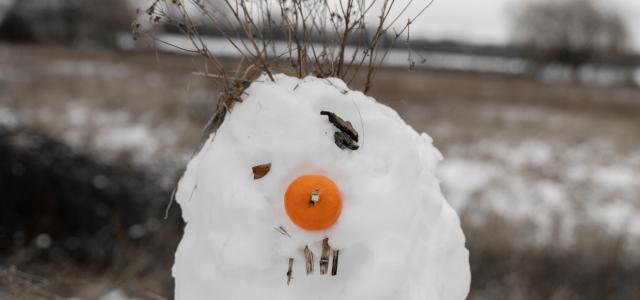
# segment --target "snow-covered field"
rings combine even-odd
[[[385,59],[382,63],[383,67],[406,68],[413,64],[418,69],[430,69],[469,72],[485,72],[510,75],[524,75],[537,65],[533,62],[523,58],[494,56],[475,54],[451,53],[439,51],[408,50],[401,47],[387,51],[384,55]],[[615,67],[604,67],[588,64],[580,70],[579,75],[582,81],[589,84],[603,86],[614,86],[629,80],[640,86],[640,68],[636,69],[630,76],[625,71]],[[216,56],[225,57],[238,57],[242,54],[255,52],[251,47],[241,47],[237,49],[231,46],[227,40],[219,37],[206,37],[202,39],[209,49],[215,49]],[[163,42],[156,42],[155,47],[163,51],[172,52],[181,52],[185,49],[196,50],[190,40],[182,35],[170,34],[163,34],[158,37]],[[571,82],[571,69],[567,66],[554,64],[539,75],[541,80],[549,82]],[[289,46],[286,41],[275,41],[272,45],[274,56],[279,56],[288,52]],[[356,61],[362,58],[355,46],[346,46],[346,57],[359,57]],[[238,45],[251,45],[247,40],[235,39],[234,43]],[[322,49],[322,45],[316,44],[315,49]]]
[[[632,88],[602,88],[543,84],[520,78],[436,71],[407,72],[400,70],[381,70],[373,95],[397,110],[404,119],[418,130],[429,133],[445,158],[437,170],[446,197],[459,214],[470,241],[471,255],[484,240],[513,249],[532,248],[553,251],[580,251],[594,245],[607,250],[611,241],[624,241],[616,253],[629,262],[639,262],[640,225],[640,91]],[[212,111],[216,90],[211,80],[189,74],[203,63],[195,58],[166,54],[90,52],[71,53],[64,49],[17,48],[2,46],[0,50],[0,124],[7,127],[35,129],[52,135],[107,162],[153,169],[167,186],[173,182],[199,142],[201,129]],[[485,286],[472,286],[472,295],[480,295],[477,289],[490,289]]]
[[[439,172],[445,190],[453,206],[465,216],[471,226],[481,225],[496,215],[513,224],[523,225],[523,234],[520,243],[542,246],[552,244],[568,247],[577,243],[576,231],[585,226],[598,228],[607,234],[627,236],[633,243],[629,244],[625,254],[634,255],[640,239],[640,212],[638,198],[640,191],[640,151],[631,154],[627,157],[607,156],[615,153],[607,143],[595,141],[577,145],[551,144],[536,138],[519,141],[510,141],[491,139],[472,145],[452,145],[448,158],[441,166]],[[466,156],[470,151],[474,157]]]

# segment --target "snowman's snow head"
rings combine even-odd
[[[358,92],[350,91],[340,79],[296,78],[279,75],[274,82],[261,78],[246,90],[242,99],[190,163],[179,185],[176,198],[181,206],[186,224],[184,235],[177,252],[173,273],[176,280],[176,299],[463,299],[468,293],[470,278],[468,255],[457,215],[443,197],[434,173],[437,162],[442,158],[427,134],[419,134],[404,122],[395,111]]]

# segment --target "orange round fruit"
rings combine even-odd
[[[321,230],[326,229],[333,225],[338,219],[341,213],[342,207],[342,198],[339,190],[337,186],[333,181],[326,177],[321,175],[304,175],[294,180],[289,186],[285,194],[285,209],[289,217],[293,223],[306,230]]]

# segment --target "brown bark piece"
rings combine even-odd
[[[358,141],[358,133],[354,128],[351,122],[343,120],[343,119],[338,116],[334,113],[329,111],[321,111],[320,115],[324,115],[328,116],[330,122],[342,132],[343,132],[356,142]]]
[[[254,179],[259,179],[263,177],[270,171],[271,167],[271,163],[266,163],[268,164],[263,164],[255,166],[252,169],[254,175]]]
[[[308,275],[312,274],[314,270],[313,263],[314,255],[312,251],[310,250],[308,246],[305,246],[304,250],[304,254],[306,263],[306,271],[307,275]]]
[[[322,242],[322,254],[320,260],[320,273],[321,275],[325,275],[327,273],[329,265],[329,258],[331,251],[331,247],[330,247],[328,242],[328,238],[324,238]]]
[[[331,274],[332,276],[336,276],[337,274],[339,251],[340,252],[338,249],[332,250],[333,254],[332,269]]]
[[[287,285],[289,285],[293,277],[292,276],[292,269],[294,260],[293,258],[289,258],[288,263],[288,270],[286,274],[287,278]]]

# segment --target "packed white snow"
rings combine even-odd
[[[182,209],[186,225],[183,238],[177,250],[173,272],[175,279],[175,296],[177,300],[198,299],[403,299],[464,299],[469,291],[470,279],[468,253],[458,217],[441,193],[434,169],[442,157],[426,133],[420,134],[404,122],[395,111],[356,91],[351,91],[340,79],[295,78],[277,74],[275,82],[263,77],[252,84],[215,134],[211,135],[201,150],[190,162],[178,188],[176,198]],[[306,231],[293,224],[284,210],[284,193],[294,178],[307,174],[320,174],[332,179],[339,187],[343,200],[342,213],[336,224],[324,231]],[[335,126],[319,113],[325,109],[351,122],[360,135],[358,150],[341,150],[334,143]],[[340,250],[337,276],[319,274],[318,260],[321,252],[321,240],[328,237],[331,247]],[[303,250],[306,245],[315,253],[315,274],[306,275]],[[271,162],[271,170],[264,178],[253,180],[252,166]],[[286,275],[289,257],[294,258],[293,279],[288,286]],[[273,229],[281,226],[286,229],[288,235]]]

